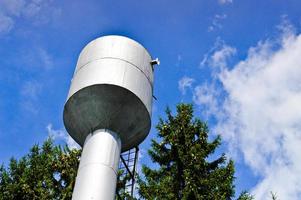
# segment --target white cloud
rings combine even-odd
[[[214,98],[219,99],[223,98],[223,100],[218,106],[218,115],[214,110],[212,113],[217,119],[218,123],[215,128],[215,132],[222,134],[223,138],[227,141],[232,155],[236,155],[236,151],[243,155],[243,160],[260,179],[259,183],[253,188],[252,192],[256,198],[261,200],[270,199],[270,191],[276,192],[279,199],[284,199],[297,200],[301,198],[301,118],[301,35],[297,35],[292,31],[286,27],[282,36],[279,40],[275,41],[268,40],[263,42],[259,42],[255,47],[249,49],[247,58],[239,62],[231,69],[223,68],[214,75],[216,81],[222,85],[223,93],[214,93],[202,88],[199,93],[197,88],[195,91],[195,98],[201,102],[215,102]],[[209,98],[201,99],[204,94]]]
[[[31,114],[38,114],[41,109],[41,105],[37,102],[41,101],[40,97],[43,92],[44,82],[40,80],[42,76],[36,76],[38,77],[33,76],[31,80],[23,81],[19,89],[20,98],[19,103],[21,109]],[[31,51],[22,53],[17,62],[18,65],[25,69],[25,71],[37,71],[39,75],[43,74],[47,70],[51,69],[54,65],[52,57],[45,49],[41,48],[32,48]]]
[[[37,51],[38,57],[40,60],[41,64],[44,69],[48,69],[52,68],[54,64],[53,63],[53,59],[51,55],[44,49],[42,48],[38,48]]]
[[[219,0],[217,1],[221,4],[229,4],[233,3],[233,0]]]
[[[25,82],[22,86],[21,90],[21,94],[25,97],[32,99],[37,99],[39,93],[41,92],[42,86],[41,84],[35,81],[29,81]]]
[[[178,54],[177,57],[177,61],[175,65],[178,67],[182,64],[183,58],[181,54]]]
[[[29,112],[33,114],[37,114],[39,110],[38,103],[37,105],[38,98],[42,90],[42,84],[36,81],[27,81],[22,84],[20,91],[21,98],[20,103],[21,108],[25,110],[27,112]]]
[[[48,136],[55,140],[64,141],[70,149],[79,149],[80,147],[72,138],[72,137],[67,134],[66,131],[65,131],[61,129],[56,129],[58,130],[53,129],[51,122],[50,124],[48,124],[46,128],[48,133]]]
[[[182,94],[183,95],[187,94],[186,93],[186,89],[188,88],[191,88],[193,83],[195,80],[192,78],[185,76],[181,78],[178,82],[178,88]]]
[[[282,19],[281,23],[277,26],[278,30],[280,30],[285,36],[294,35],[296,34],[296,30],[295,28],[290,22],[287,15],[282,15],[281,18]],[[285,38],[287,37],[282,37]]]
[[[46,49],[39,47],[32,47],[31,51],[26,51],[26,49],[22,49],[20,58],[19,59],[20,63],[17,64],[22,65],[22,67],[25,67],[30,70],[51,70],[54,65],[54,58]]]
[[[222,21],[226,19],[227,17],[227,15],[226,14],[218,15],[220,14],[215,14],[212,20],[211,24],[208,28],[208,31],[211,32],[218,29],[222,29],[223,25],[222,26]]]
[[[195,87],[193,93],[193,102],[197,105],[204,111],[203,114],[207,117],[208,117],[213,113],[216,115],[218,115],[218,103],[216,97],[219,94],[216,88],[212,85],[206,83],[202,85],[200,85]]]
[[[20,15],[26,4],[26,1],[24,0],[1,0],[0,4],[2,13],[3,12],[5,12],[9,15],[14,16],[20,16]]]
[[[225,44],[226,43],[219,38],[218,37],[214,45],[207,54],[205,54],[201,62],[200,61],[200,66],[202,67],[206,65],[208,65],[212,67],[214,67],[220,70],[225,67],[227,66],[227,62],[232,56],[236,54],[237,51],[236,48],[230,46]]]
[[[228,58],[229,58],[236,53],[236,49],[232,47],[225,45],[223,45],[221,49],[215,52],[214,53],[211,57],[211,65],[214,67],[226,67],[226,62]]]
[[[45,24],[57,18],[57,16],[61,14],[61,9],[54,6],[52,0],[0,0],[0,33],[5,34],[10,32],[13,28],[18,18],[20,18],[23,20],[29,20],[33,24]]]
[[[14,25],[14,21],[9,17],[0,13],[0,34],[4,34],[9,33],[12,29]]]

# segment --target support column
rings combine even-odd
[[[88,135],[85,141],[81,157],[72,198],[72,200],[114,200],[115,196],[117,176],[118,165],[121,151],[121,142],[119,137],[116,133],[106,129],[99,129]]]

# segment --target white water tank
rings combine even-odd
[[[121,36],[104,36],[92,41],[84,48],[80,54],[71,84],[64,110],[64,123],[67,130],[74,140],[82,146],[88,134],[98,129],[108,129],[119,134],[123,152],[141,143],[148,134],[151,126],[151,117],[153,89],[153,73],[152,58],[146,49],[134,40]]]
[[[151,116],[153,93],[153,65],[158,64],[158,60],[153,60],[147,50],[141,45],[135,41],[126,37],[113,35],[98,38],[89,43],[81,52],[77,63],[64,109],[63,118],[66,129],[73,139],[83,147],[83,150],[79,167],[72,199],[75,200],[97,199],[102,200],[113,200],[115,195],[116,180],[120,153],[136,146],[142,142],[148,134],[151,127]]]

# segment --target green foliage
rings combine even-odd
[[[218,136],[209,142],[208,128],[206,124],[193,116],[193,109],[191,105],[183,104],[177,105],[177,115],[174,117],[169,109],[166,110],[167,117],[166,121],[161,118],[157,126],[159,141],[153,140],[149,154],[153,162],[158,163],[155,169],[145,166],[142,167],[144,178],[138,178],[140,198],[151,200],[157,199],[170,200],[178,199],[189,200],[199,199],[200,200],[226,200],[231,199],[234,195],[234,165],[232,161],[227,161],[224,154],[213,160],[212,156],[221,142],[221,138]],[[0,166],[0,200],[55,200],[59,199],[66,200],[71,199],[80,157],[81,150],[70,149],[66,146],[63,148],[54,145],[52,139],[47,139],[42,146],[34,145],[28,154],[18,160],[12,158],[7,168]],[[116,191],[119,195],[115,199],[122,199],[133,200],[125,189],[125,185],[129,179],[129,176],[121,177],[122,171],[120,171],[118,177],[117,187]],[[254,199],[250,194],[244,192],[239,196],[238,200],[250,200]],[[272,198],[276,200],[276,195],[272,193]]]
[[[153,162],[158,164],[158,169],[152,169],[144,165],[142,169],[145,178],[139,178],[139,193],[142,198],[147,199],[164,199],[168,200],[183,199],[217,200],[230,199],[234,196],[234,166],[233,161],[227,161],[224,154],[213,160],[211,156],[213,155],[216,149],[221,143],[221,139],[218,135],[211,143],[208,138],[208,128],[206,124],[193,116],[193,107],[189,104],[179,104],[177,107],[177,115],[173,116],[169,109],[166,110],[167,117],[166,121],[161,118],[157,126],[158,134],[160,141],[152,140],[151,148],[148,152]]]
[[[44,142],[42,146],[36,145],[33,146],[28,154],[18,160],[11,158],[8,168],[0,165],[0,200],[68,200],[72,198],[72,193],[75,182],[81,151],[82,150],[70,149],[66,146],[63,148],[54,145],[52,140],[50,138]],[[122,172],[121,170],[118,175],[118,179],[116,192],[120,194],[121,199],[131,200],[132,199],[128,193],[124,190],[126,182],[129,180],[129,176],[123,177],[121,176]]]
[[[271,191],[271,196],[272,200],[278,200],[277,196],[275,195],[277,194]]]
[[[245,191],[243,192],[242,192],[237,200],[252,200],[255,198],[251,195],[246,191]]]
[[[52,140],[47,139],[41,147],[34,145],[28,154],[17,161],[14,157],[10,161],[8,169],[1,166],[0,171],[0,200],[33,200],[40,199],[38,200],[61,199],[71,199],[72,191],[74,185],[80,154],[80,150],[71,150],[67,147],[63,148],[54,146]]]
[[[131,197],[130,193],[124,188],[126,188],[126,184],[131,180],[130,177],[130,175],[128,174],[125,176],[122,175],[124,171],[123,170],[119,170],[117,175],[117,179],[116,194],[116,200],[125,200],[123,199],[130,200],[135,200],[135,198]]]

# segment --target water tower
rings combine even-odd
[[[71,83],[70,89],[64,109],[63,118],[66,129],[73,139],[83,147],[81,158],[72,199],[75,200],[114,200],[116,185],[117,171],[120,153],[130,149],[136,146],[142,142],[148,134],[151,127],[151,118],[153,91],[153,65],[158,64],[158,60],[153,60],[147,50],[141,45],[135,41],[126,37],[120,36],[106,36],[95,39],[91,42],[81,51]]]

